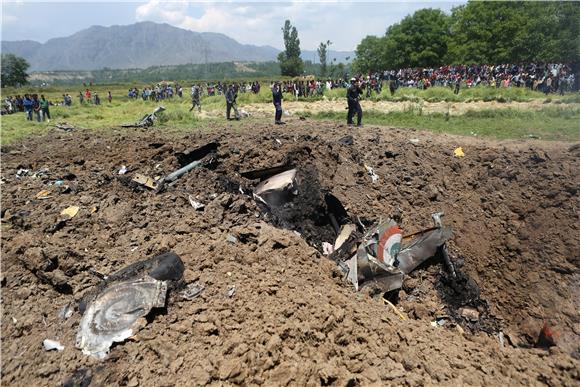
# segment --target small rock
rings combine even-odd
[[[459,310],[460,315],[467,320],[471,321],[475,321],[474,322],[479,320],[479,313],[476,309],[467,307],[464,307]]]
[[[511,234],[507,236],[505,240],[505,245],[508,250],[513,251],[519,251],[520,247],[520,244],[517,238]]]
[[[234,236],[230,234],[228,234],[226,239],[227,241],[228,242],[234,244],[239,240]]]
[[[272,353],[278,348],[279,348],[282,342],[280,336],[275,334],[271,336],[271,337],[268,341],[265,348],[267,352]]]

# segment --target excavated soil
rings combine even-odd
[[[249,121],[241,126],[214,128],[204,132],[172,138],[155,130],[99,134],[90,131],[56,132],[2,147],[2,382],[6,385],[87,385],[167,386],[208,384],[319,385],[579,385],[580,320],[578,315],[580,239],[579,204],[580,145],[532,140],[501,142],[380,127],[352,128],[336,124],[295,120],[282,127]],[[332,261],[322,255],[318,243],[332,236],[313,206],[303,208],[303,223],[286,223],[295,230],[278,228],[258,207],[250,194],[257,181],[240,177],[240,172],[277,165],[290,159],[316,178],[312,181],[341,200],[351,217],[369,223],[399,212],[407,234],[431,226],[431,213],[445,211],[444,223],[454,229],[454,237],[448,244],[451,257],[472,288],[453,289],[443,264],[435,257],[406,277],[402,290],[393,297],[401,317],[379,296],[355,291]],[[200,282],[205,288],[199,297],[187,301],[172,290],[166,306],[149,314],[146,325],[131,339],[113,346],[104,362],[86,356],[74,346],[80,317],[78,302],[101,282],[99,276],[111,274],[130,264],[172,250],[185,262],[184,283]],[[128,182],[135,173],[159,177],[180,167],[175,155],[213,141],[221,143],[212,163],[193,170],[159,195]],[[536,348],[537,337],[545,323],[551,329],[556,346]],[[61,341],[64,351],[43,351],[42,341],[46,338]],[[76,217],[62,222],[61,210],[73,205],[81,207]],[[467,300],[480,318],[462,317],[461,308]],[[372,166],[380,178],[374,184],[363,165]],[[206,207],[196,211],[188,201],[189,194]],[[466,157],[454,158],[452,150],[462,145]],[[68,319],[60,313],[69,304],[74,310]],[[49,190],[48,199],[35,198],[41,190]],[[123,164],[129,169],[126,175],[117,174]],[[352,134],[353,144],[338,140]]]

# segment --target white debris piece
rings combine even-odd
[[[202,293],[205,288],[199,281],[196,281],[186,286],[186,288],[180,293],[181,297],[187,300],[192,300],[196,298]]]
[[[333,253],[334,251],[334,246],[330,243],[326,242],[322,242],[323,255],[327,256]]]
[[[60,351],[64,350],[65,347],[59,342],[54,340],[49,339],[45,339],[43,342],[43,347],[45,351],[55,350]]]
[[[376,173],[373,168],[365,164],[366,165],[364,165],[366,169],[370,176],[373,183],[377,182],[379,180],[379,176]]]
[[[189,201],[193,208],[197,210],[200,210],[204,208],[206,206],[202,203],[197,201],[190,195],[188,195]]]

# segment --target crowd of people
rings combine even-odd
[[[183,96],[183,87],[177,83],[174,86],[167,82],[163,82],[148,87],[144,87],[141,92],[135,87],[129,89],[127,96],[131,99],[137,99],[140,97],[145,101],[149,100],[158,102],[162,100],[171,99],[175,96],[182,98]]]
[[[365,76],[361,74],[349,80],[346,76],[341,79],[317,79],[313,77],[303,77],[294,80],[272,81],[269,84],[276,110],[275,123],[281,123],[280,112],[283,93],[289,94],[294,98],[322,96],[326,90],[345,89],[349,106],[349,115],[348,122],[352,123],[353,114],[361,115],[361,111],[357,101],[364,96],[369,97],[374,93],[381,93],[385,84],[393,95],[398,88],[412,88],[427,89],[431,87],[452,87],[457,94],[462,86],[468,88],[483,86],[500,88],[519,87],[549,93],[556,92],[562,94],[576,89],[576,78],[570,66],[563,64],[531,64],[474,65],[452,65],[435,68],[408,68],[379,72]],[[192,105],[190,112],[195,108],[201,113],[201,96],[222,96],[226,97],[226,116],[230,120],[230,111],[235,110],[235,118],[239,118],[236,105],[237,93],[259,93],[262,85],[257,81],[247,81],[228,83],[219,81],[193,84],[190,91]],[[34,113],[38,121],[51,118],[48,106],[54,105],[42,96],[26,94],[23,98],[19,95],[5,97],[1,113],[26,112],[26,119],[33,120]],[[178,83],[161,82],[154,85],[144,87],[141,91],[135,87],[129,89],[127,95],[129,99],[141,99],[145,101],[160,101],[176,97],[183,98],[185,89]],[[85,90],[78,93],[79,104],[102,104],[99,95],[84,84]],[[70,107],[73,102],[70,94],[62,94],[62,100],[54,104]],[[112,93],[108,90],[107,97],[108,102],[112,102]],[[356,83],[356,91],[352,88]]]
[[[7,113],[25,112],[26,116],[26,120],[31,121],[35,120],[39,122],[45,121],[50,122],[50,108],[51,103],[46,99],[44,95],[32,94],[26,94],[23,96],[18,95],[5,97],[3,110]]]
[[[421,89],[426,89],[433,86],[456,87],[461,84],[468,88],[480,85],[494,87],[524,87],[546,93],[556,92],[562,94],[573,89],[576,81],[573,71],[567,64],[530,64],[476,65],[458,65],[442,66],[438,68],[408,68],[373,74],[372,79],[381,79],[393,83],[395,88],[400,87],[415,87]]]

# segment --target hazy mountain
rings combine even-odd
[[[280,50],[270,46],[244,45],[223,34],[215,33],[199,33],[163,24],[148,22],[142,22],[130,25],[105,27],[93,26],[67,37],[50,39],[44,44],[32,41],[2,41],[1,47],[2,53],[12,53],[25,58],[31,66],[29,71],[74,70],[95,70],[105,68],[117,69],[146,68],[152,66],[226,62],[231,61],[249,61],[262,62],[275,60]],[[337,57],[337,62],[344,61],[344,57],[353,56],[353,52],[341,52],[329,51],[329,61]],[[316,51],[304,51],[302,57],[306,60],[317,61]]]
[[[27,40],[22,41],[2,41],[1,48],[1,53],[11,53],[16,55],[27,59],[33,56],[38,50],[42,45],[42,44],[35,41]]]
[[[144,68],[156,65],[174,65],[192,63],[206,63],[232,61],[274,61],[279,50],[268,46],[243,45],[225,35],[216,33],[199,33],[174,27],[167,24],[159,24],[151,22],[143,22],[131,25],[106,27],[94,26],[76,33],[68,37],[51,39],[43,44],[31,41],[9,42],[2,42],[2,52],[15,54],[24,57],[31,65],[30,71],[45,70],[93,70],[107,67],[119,69],[134,68]]]

